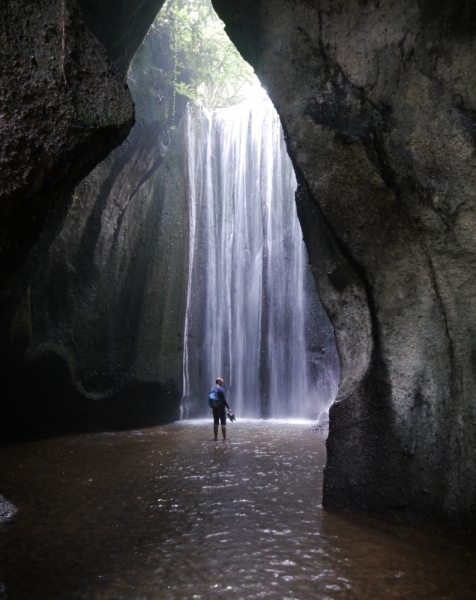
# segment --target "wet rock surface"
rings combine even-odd
[[[149,38],[136,57],[129,77],[130,85],[137,102],[137,123],[126,141],[104,161],[76,188],[66,222],[41,263],[13,323],[8,368],[5,378],[8,397],[0,430],[5,438],[57,434],[69,431],[104,430],[145,426],[178,419],[182,390],[182,358],[187,278],[188,236],[188,206],[186,200],[186,145],[183,129],[180,125],[174,138],[171,133],[182,108],[177,101],[172,119],[173,87],[162,85],[160,99],[147,78],[149,64],[159,56],[165,79],[174,65],[161,37]]]
[[[328,437],[327,436],[329,432],[329,422],[327,421],[318,421],[311,429],[312,433],[317,433],[326,437]]]
[[[214,0],[215,8],[226,23],[228,33],[246,59],[251,62],[277,108],[288,136],[289,150],[302,182],[298,203],[303,230],[323,302],[334,325],[341,363],[341,387],[337,402],[331,410],[324,501],[327,507],[389,515],[397,519],[445,523],[463,530],[474,529],[476,498],[474,391],[476,376],[473,324],[476,316],[474,269],[476,265],[474,114],[476,106],[476,78],[472,64],[476,41],[476,8],[468,3],[444,1],[316,2],[269,0],[238,2]]]
[[[142,42],[150,25],[163,5],[165,0],[104,0],[100,2],[96,0],[80,0],[83,15],[87,25],[106,49],[109,56],[121,73],[125,75],[132,58]]]
[[[12,361],[8,390],[14,402],[5,407],[5,436],[40,435],[73,431],[115,429],[149,425],[178,419],[182,383],[182,345],[186,295],[187,234],[180,226],[186,219],[185,193],[181,186],[170,186],[171,181],[184,181],[179,152],[138,187],[139,180],[148,173],[156,158],[157,129],[152,127],[146,130],[138,128],[128,144],[99,167],[76,190],[76,202],[61,233],[52,246],[31,285],[29,309],[33,325],[27,352],[20,360]]]
[[[0,496],[0,522],[8,519],[12,517],[18,510],[14,505],[1,495]],[[0,583],[0,597],[1,599],[2,586],[3,584]]]
[[[83,22],[80,9],[74,0],[42,0],[34,3],[23,0],[13,0],[0,5],[0,59],[2,66],[0,78],[0,313],[0,351],[8,348],[8,336],[5,332],[37,265],[39,256],[44,253],[64,219],[70,195],[75,186],[89,171],[126,137],[134,121],[132,100],[124,81],[108,58],[105,51]]]

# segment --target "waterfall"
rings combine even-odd
[[[269,99],[264,96],[239,106],[210,112],[203,108],[190,106],[187,115],[190,237],[189,276],[184,353],[184,405],[186,414],[202,414],[207,410],[206,396],[217,375],[224,377],[230,405],[240,417],[314,418],[332,402],[336,390],[334,373],[323,383],[312,378],[307,328],[311,304],[318,298],[314,288],[312,300],[306,292],[305,278],[309,276],[306,252],[296,212],[294,197],[296,181],[292,165],[287,153],[279,118]]]

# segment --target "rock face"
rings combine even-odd
[[[0,350],[5,351],[5,331],[36,266],[38,256],[45,251],[64,217],[68,199],[74,187],[89,171],[126,137],[133,123],[133,104],[126,85],[106,55],[105,51],[84,24],[79,7],[74,0],[40,0],[36,2],[14,0],[1,3],[0,10],[0,157],[1,163],[0,194]]]
[[[0,523],[5,520],[9,519],[17,513],[18,509],[14,505],[1,495],[0,496]],[[2,584],[0,582],[0,593]]]
[[[107,50],[109,56],[121,73],[125,75],[131,61],[136,51],[142,42],[150,25],[163,5],[165,0],[103,0],[99,2],[95,0],[80,0],[85,21],[88,26]]]
[[[435,522],[473,530],[476,516],[475,413],[474,393],[476,374],[475,320],[476,183],[475,156],[476,75],[472,65],[476,44],[476,6],[463,1],[356,1],[214,0],[214,5],[241,53],[254,67],[279,112],[288,135],[289,150],[302,182],[297,205],[323,303],[334,325],[342,370],[339,397],[331,410],[324,497],[325,507],[381,514],[403,520]]]
[[[180,126],[171,142],[171,129],[180,115],[179,103],[174,101],[170,73],[173,66],[168,41],[157,35],[147,39],[136,58],[129,77],[132,93],[137,99],[137,123],[125,143],[100,164],[75,190],[66,222],[42,261],[12,324],[7,383],[8,395],[16,401],[4,403],[2,436],[35,435],[144,426],[177,419],[182,391],[182,351],[187,278],[188,243],[188,220],[184,136]],[[164,76],[149,80],[151,58],[162,59],[156,66]],[[161,89],[160,99],[153,84]]]
[[[181,394],[183,327],[186,297],[187,233],[181,228],[187,216],[179,134],[171,148],[170,156],[160,169],[152,170],[157,154],[157,131],[136,126],[128,142],[97,167],[75,191],[75,200],[65,225],[44,259],[31,285],[24,312],[30,315],[31,333],[26,354],[12,357],[5,389],[14,402],[5,402],[1,430],[3,439],[81,431],[118,429],[145,426],[178,419]],[[18,319],[16,345],[25,352],[21,345],[22,320]]]
[[[97,167],[75,191],[75,200],[65,225],[49,251],[31,286],[32,337],[23,365],[26,376],[23,396],[32,416],[31,433],[116,429],[144,426],[176,420],[181,396],[183,327],[186,300],[187,216],[184,169],[180,134],[176,136],[166,160],[159,169],[156,165],[162,151],[158,127],[137,125],[125,144]],[[37,388],[40,402],[36,410],[31,408],[31,400]]]

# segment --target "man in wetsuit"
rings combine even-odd
[[[224,383],[222,378],[216,378],[216,384],[210,391],[210,393],[214,391],[217,395],[220,401],[220,406],[217,408],[213,408],[214,428],[214,438],[216,442],[218,435],[218,425],[221,420],[221,426],[222,434],[224,441],[226,438],[226,413],[225,408],[227,408],[230,414],[231,410],[227,402],[225,395],[225,391],[223,387],[223,383]]]

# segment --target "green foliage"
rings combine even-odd
[[[244,100],[243,93],[249,85],[257,85],[258,81],[252,69],[242,58],[225,33],[224,26],[214,11],[210,0],[167,0],[150,31],[149,35],[159,35],[163,36],[165,32],[169,38],[174,59],[173,79],[172,83],[176,93],[212,109],[231,106]]]
[[[198,100],[198,97],[196,93],[192,87],[188,84],[182,82],[178,82],[174,84],[174,88],[176,92],[189,98],[193,100]]]
[[[167,0],[134,58],[128,73],[128,81],[136,106],[136,120],[144,124],[160,121],[163,132],[163,143],[167,146],[171,133],[179,122],[189,101],[206,106],[211,109],[231,106],[243,100],[249,86],[260,85],[251,68],[241,57],[224,32],[223,24],[216,15],[209,0]]]

